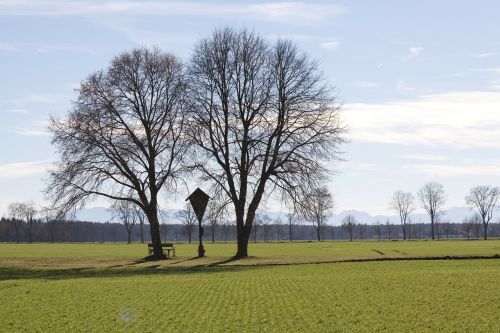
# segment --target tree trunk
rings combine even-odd
[[[128,231],[128,244],[131,244],[131,231],[126,230]]]
[[[316,227],[317,237],[318,242],[321,241],[320,227],[318,227],[317,229]]]
[[[33,241],[33,236],[32,225],[33,224],[29,223],[29,243],[32,243]]]
[[[235,256],[235,258],[243,258],[248,256],[248,244],[250,233],[243,228],[243,232],[238,232],[237,235],[237,252]]]
[[[140,223],[140,231],[141,243],[144,243],[144,237],[143,228],[143,224],[144,224],[142,220]]]
[[[49,225],[49,230],[50,242],[53,243],[54,243],[54,236],[53,225],[52,227],[49,223],[48,227]]]
[[[253,217],[251,221],[248,221],[245,227],[244,220],[244,210],[238,210],[236,214],[237,238],[237,252],[234,258],[243,258],[248,256],[248,244],[251,233],[252,223],[253,225]],[[248,220],[248,214],[246,219]]]
[[[16,228],[16,243],[19,244],[19,228]]]
[[[151,241],[153,248],[153,253],[152,257],[155,259],[166,259],[161,246],[160,227],[158,219],[157,210],[156,205],[151,205],[146,213],[150,225]]]
[[[431,216],[431,235],[433,241],[435,239],[434,232],[434,216]]]
[[[483,224],[484,228],[484,240],[487,240],[488,234],[488,224],[486,223]]]

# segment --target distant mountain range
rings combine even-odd
[[[393,223],[399,223],[399,216],[395,215],[390,216],[382,215],[372,215],[364,211],[352,210],[346,210],[337,214],[333,214],[330,218],[330,223],[337,225],[341,224],[343,219],[348,215],[354,216],[359,223],[374,224],[378,222],[385,224],[388,218]],[[108,209],[103,207],[94,207],[90,208],[85,208],[81,209],[76,212],[76,219],[83,221],[103,222],[114,221],[118,222],[118,221]],[[440,219],[441,221],[460,222],[466,217],[472,216],[473,212],[469,207],[451,207]],[[175,215],[180,209],[169,209],[164,215],[163,220],[166,223],[177,223],[179,222]],[[411,214],[411,222],[429,222],[429,218],[427,214],[421,213]],[[286,219],[286,213],[281,213],[272,211],[267,213],[272,220],[276,219],[281,217],[284,222]],[[500,209],[495,216],[494,221],[497,221],[500,216]]]

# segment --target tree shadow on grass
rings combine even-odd
[[[500,259],[500,254],[486,256],[447,256],[405,257],[375,258],[366,258],[326,261],[301,263],[255,264],[245,264],[225,265],[236,261],[249,259],[228,258],[220,261],[195,266],[183,267],[162,266],[157,264],[148,266],[136,267],[118,265],[104,268],[38,268],[16,267],[0,267],[0,281],[13,280],[21,280],[25,279],[32,280],[40,279],[51,280],[76,279],[83,278],[115,278],[126,277],[179,275],[221,273],[243,271],[274,267],[284,265],[295,265],[345,263],[354,263],[388,261],[452,260],[495,259]],[[186,259],[193,260],[196,258]]]
[[[31,280],[35,279],[59,280],[68,279],[91,278],[105,278],[114,277],[112,278],[143,276],[157,276],[180,275],[184,275],[202,273],[216,273],[242,271],[252,269],[252,267],[240,266],[209,267],[205,266],[179,267],[163,267],[159,265],[153,265],[139,268],[131,267],[126,267],[120,268],[116,267],[100,268],[79,268],[53,269],[14,267],[0,267],[0,281],[27,279]]]

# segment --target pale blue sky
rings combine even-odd
[[[218,26],[246,26],[270,38],[287,37],[294,39],[301,48],[320,61],[326,77],[337,86],[339,99],[344,103],[344,119],[349,128],[350,143],[344,146],[346,161],[338,165],[330,187],[335,196],[338,211],[355,208],[375,214],[388,212],[388,201],[396,189],[415,192],[427,181],[437,181],[444,184],[449,196],[447,206],[464,206],[464,197],[472,186],[479,184],[500,185],[500,6],[497,1],[319,1],[314,2],[216,1],[185,2],[177,1],[0,1],[0,215],[4,213],[9,202],[30,199],[41,202],[44,172],[55,156],[46,127],[49,114],[65,115],[74,97],[73,89],[91,72],[106,67],[114,55],[140,45],[155,45],[188,59],[195,42]]]

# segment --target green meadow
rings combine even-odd
[[[222,332],[233,331],[274,332],[366,332],[381,331],[404,332],[500,332],[500,259],[462,259],[467,256],[488,258],[500,255],[500,241],[395,241],[275,243],[250,244],[250,259],[231,261],[235,243],[206,244],[208,258],[196,259],[196,244],[176,244],[177,256],[163,261],[143,261],[146,251],[145,244],[0,244],[0,330],[7,332],[88,332],[92,331],[155,332]],[[463,260],[348,261],[390,258],[413,258],[459,257]]]

